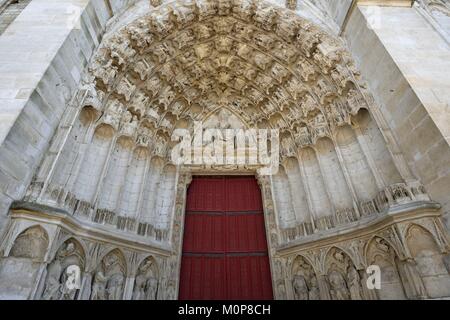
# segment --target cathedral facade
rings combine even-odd
[[[67,300],[279,299],[304,300],[446,299],[450,297],[450,3],[446,0],[277,0],[68,0],[58,3],[41,0],[21,1],[0,0],[0,299]],[[172,155],[181,138],[176,132],[185,132],[195,143],[198,124],[203,132],[213,129],[217,136],[206,141],[200,138],[200,161],[175,162]],[[234,136],[230,153],[247,155],[243,161],[205,161],[204,148],[224,149],[225,131],[246,132],[241,151]],[[260,139],[272,155],[274,170],[267,172],[267,163],[248,161],[261,155],[249,147],[249,132],[259,131],[274,135]],[[369,285],[376,274],[380,276],[375,287]]]

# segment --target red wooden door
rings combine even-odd
[[[188,191],[180,282],[179,299],[184,300],[264,300],[273,299],[273,295],[261,195],[260,189],[254,177],[240,177],[195,177]]]

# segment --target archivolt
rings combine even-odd
[[[282,156],[293,156],[298,147],[313,144],[322,137],[333,135],[336,127],[350,123],[350,117],[360,109],[370,107],[371,99],[360,80],[350,56],[341,43],[317,27],[286,9],[276,8],[262,1],[242,0],[204,0],[186,1],[182,0],[164,5],[119,30],[104,40],[89,70],[92,84],[88,102],[102,113],[100,123],[112,126],[119,134],[132,137],[138,144],[154,146],[153,153],[165,158],[170,135],[180,121],[192,124],[192,120],[201,120],[218,109],[226,107],[252,127],[273,127],[285,131]]]

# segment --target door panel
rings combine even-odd
[[[191,184],[188,191],[187,211],[213,212],[217,211],[221,211],[225,210],[225,186],[223,178],[219,178],[203,177],[201,181],[194,179]]]
[[[183,246],[183,251],[190,253],[224,253],[226,245],[226,229],[225,216],[220,214],[207,214],[209,213],[202,214],[196,213],[194,214],[186,214],[185,223],[185,232]]]
[[[225,260],[212,257],[192,256],[183,256],[183,271],[180,278],[180,291],[180,299],[199,300],[223,300],[227,298],[226,291],[226,278],[222,276],[225,272]]]
[[[264,219],[261,212],[257,214],[242,214],[238,215],[234,214],[226,216],[226,246],[228,252],[267,252],[267,243],[265,233]]]
[[[273,298],[272,287],[270,279],[266,276],[270,274],[269,261],[267,256],[253,256],[235,256],[227,257],[227,272],[229,288],[228,297],[231,300],[269,300]]]
[[[229,212],[253,211],[257,211],[262,212],[262,202],[260,190],[255,178],[241,177],[230,177],[225,179],[226,205],[225,210]]]
[[[267,300],[273,298],[272,286],[261,196],[260,190],[254,177],[195,177],[188,191],[186,209],[185,224],[179,298],[183,300],[227,300],[260,299]]]

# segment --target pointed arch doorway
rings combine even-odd
[[[181,266],[179,300],[273,300],[273,292],[261,194],[258,184],[254,176],[200,176],[194,178],[188,190],[186,209],[182,261]]]

